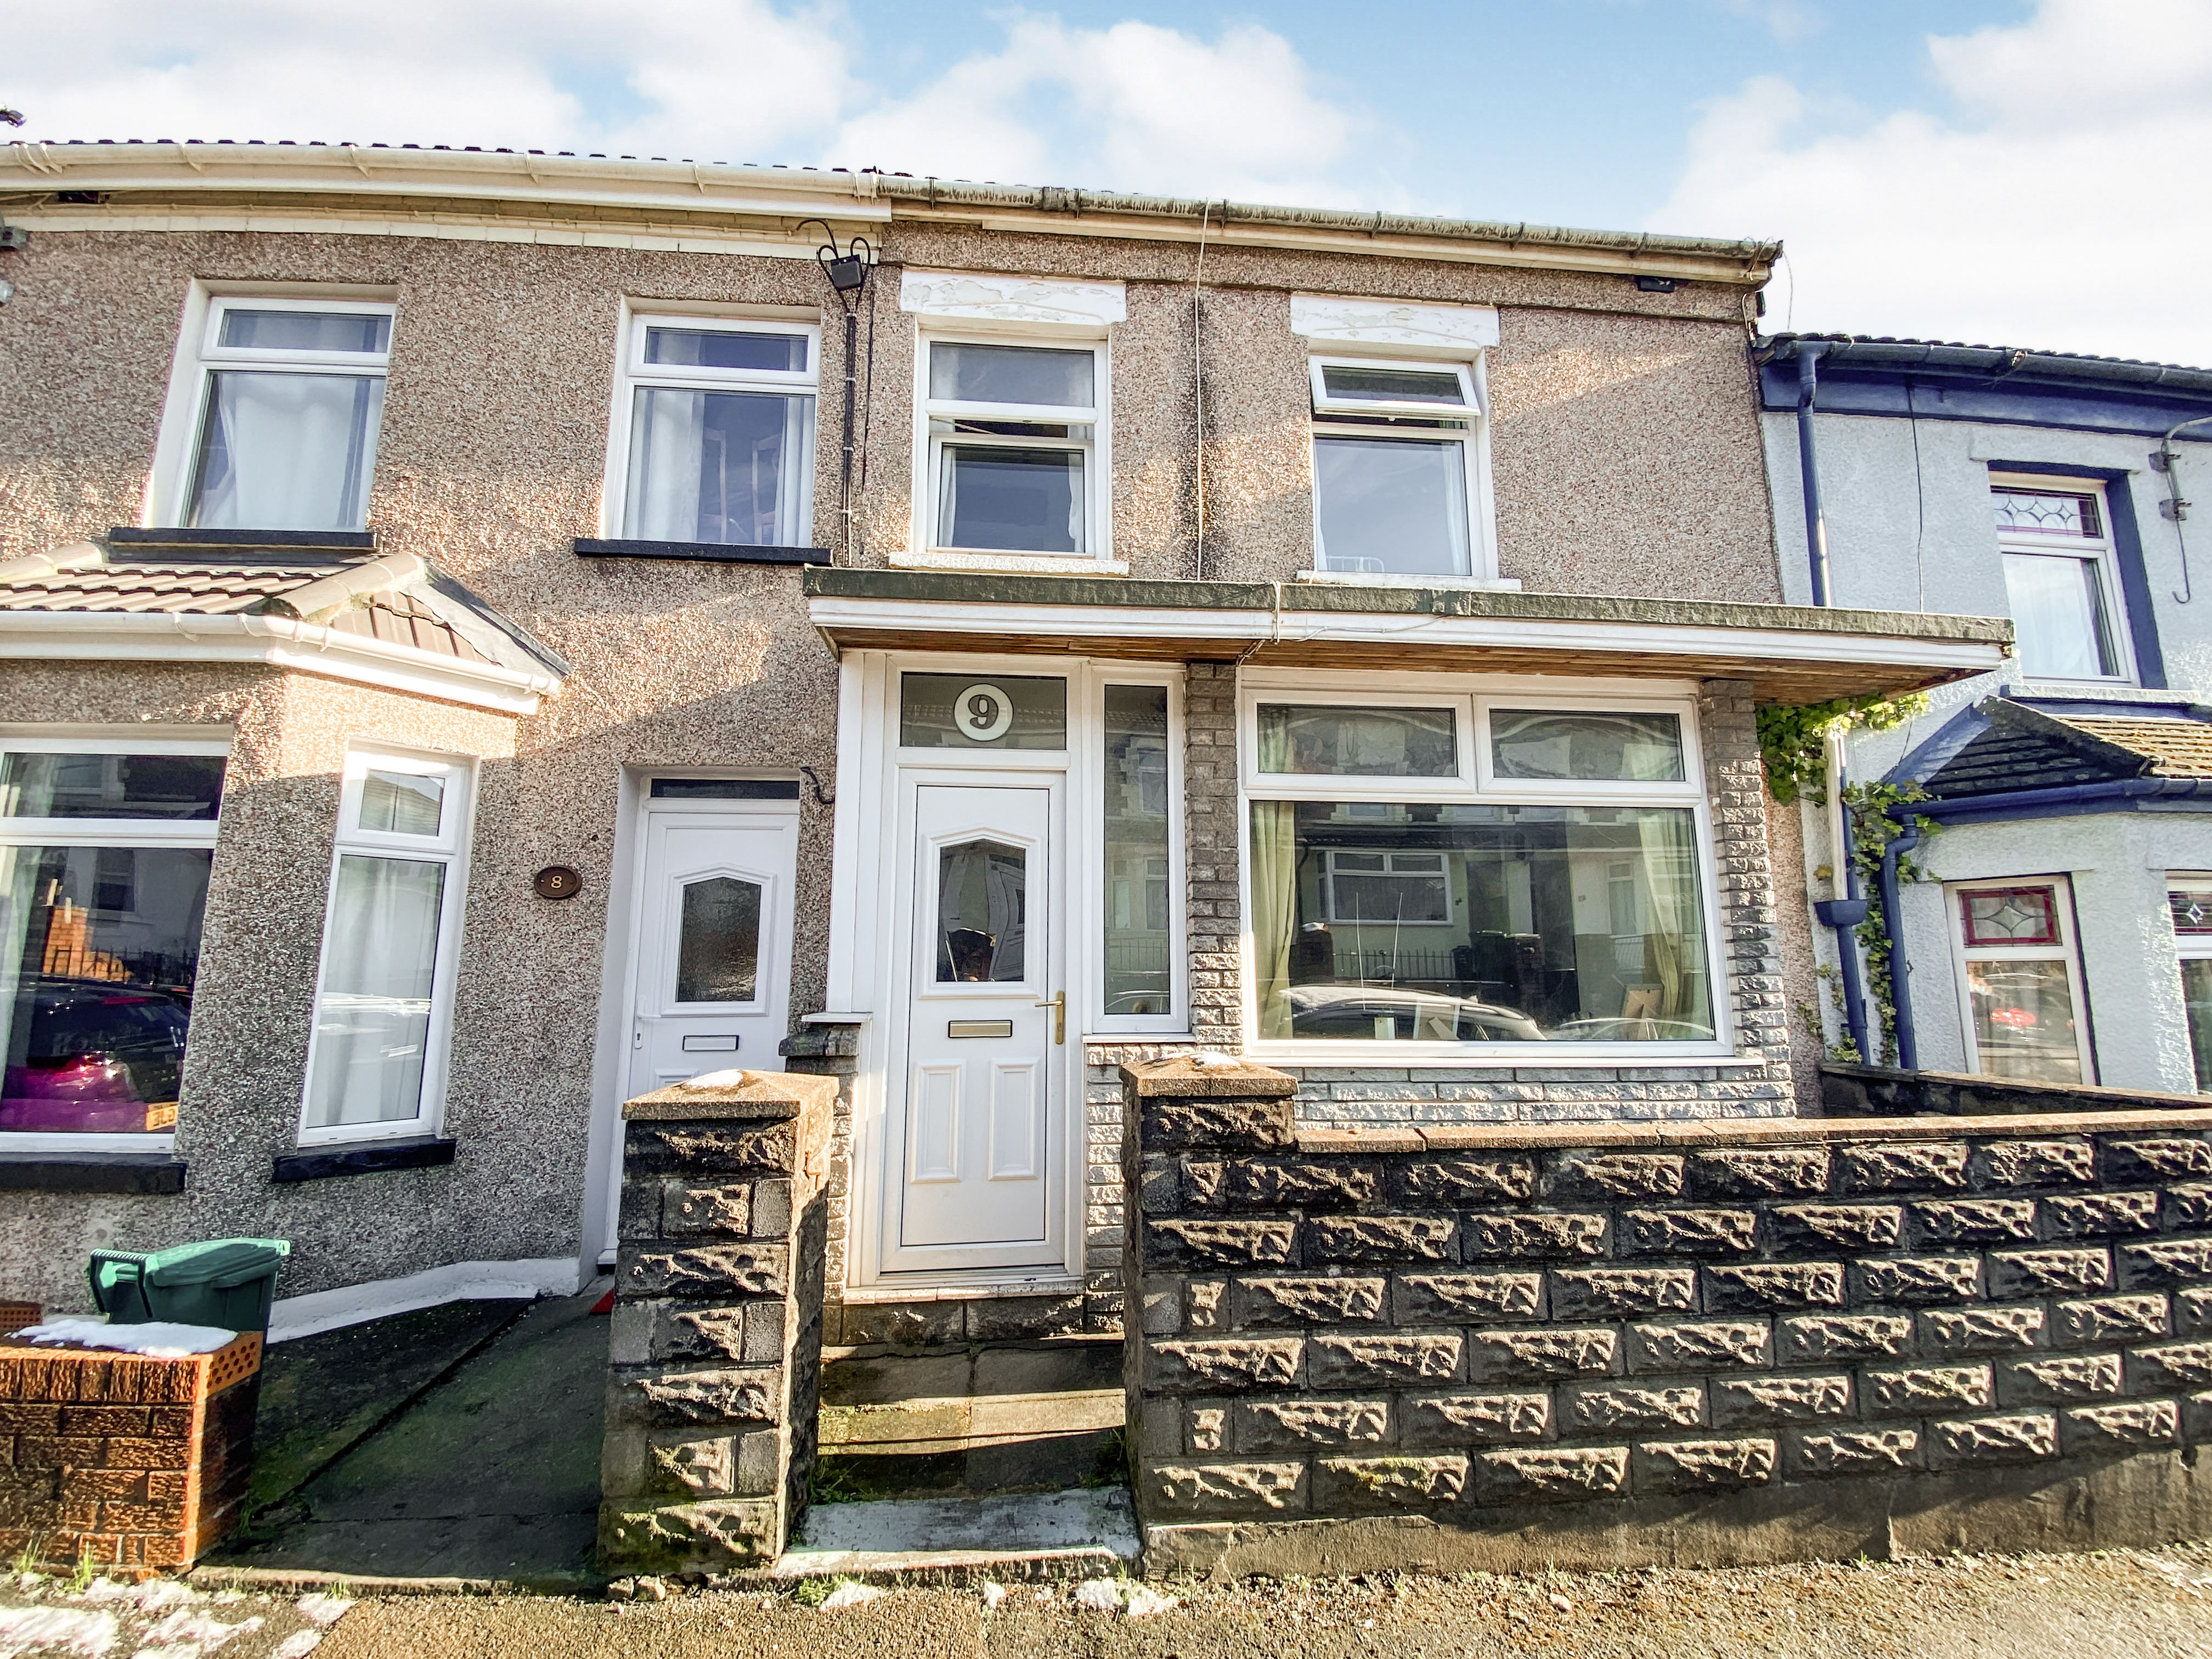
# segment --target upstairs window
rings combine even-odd
[[[245,530],[356,532],[364,528],[395,311],[386,303],[218,297],[211,302],[198,351],[201,388],[183,521],[190,527]]]
[[[1994,516],[2020,659],[2028,678],[2039,680],[2127,680],[2134,678],[2125,644],[2106,496],[2095,483],[1999,477],[1991,480]]]
[[[1475,434],[1482,412],[1476,376],[1470,364],[1369,361],[1317,356],[1310,359],[1318,568],[1324,572],[1461,578],[1476,574],[1475,504],[1480,501]]]
[[[1101,546],[1099,459],[1103,374],[1097,347],[992,343],[933,338],[926,341],[927,500],[933,504],[932,542],[936,550],[1096,557]]]
[[[810,532],[819,330],[805,325],[644,315],[634,317],[626,367],[628,441],[617,443],[615,496],[621,501],[621,535],[627,539],[749,546],[805,545]]]

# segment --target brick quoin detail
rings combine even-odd
[[[1292,1078],[1250,1062],[1202,1066],[1184,1057],[1125,1066],[1128,1387],[1134,1479],[1150,1571],[1298,1571],[1510,1561],[1766,1559],[1939,1547],[2091,1547],[2202,1534],[2212,1508],[2192,1479],[2194,1448],[2212,1441],[2212,1212],[2197,1179],[2212,1158],[2212,1109],[1999,1118],[1539,1127],[1316,1130],[1294,1121]],[[1340,1525],[1383,1515],[1425,1520],[1423,1537]]]

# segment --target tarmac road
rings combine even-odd
[[[858,1607],[816,1610],[787,1597],[708,1591],[624,1605],[553,1599],[398,1599],[360,1603],[326,1637],[315,1659],[763,1659],[766,1655],[809,1659],[1247,1659],[1252,1656],[1364,1659],[1368,1656],[1542,1656],[1547,1659],[1708,1659],[1711,1656],[1820,1659],[1898,1655],[1917,1659],[2163,1659],[2164,1656],[2212,1656],[2212,1544],[2085,1557],[1990,1557],[1744,1570],[1309,1582],[1187,1588],[1173,1609],[1139,1619],[1077,1607],[1065,1584],[1047,1591],[1016,1585],[993,1611],[975,1590],[894,1590]]]

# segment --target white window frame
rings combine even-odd
[[[348,1145],[437,1134],[442,1126],[451,1054],[454,989],[461,945],[476,798],[477,762],[472,758],[358,742],[349,744],[342,779],[340,808],[329,871],[324,927],[310,1018],[310,1042],[301,1083],[298,1117],[300,1146]],[[404,858],[445,866],[421,1093],[415,1117],[383,1122],[311,1127],[307,1122],[320,1044],[316,1030],[338,891],[339,861],[348,854]],[[433,836],[362,830],[358,823],[366,773],[372,769],[447,778],[440,832]]]
[[[355,376],[388,380],[391,343],[398,330],[396,300],[361,297],[363,290],[347,289],[324,294],[291,285],[276,293],[226,287],[216,291],[195,283],[188,295],[142,522],[147,527],[183,527],[190,514],[213,374],[225,368],[325,374],[339,369]],[[383,354],[292,351],[221,346],[219,343],[224,314],[233,308],[385,316],[392,325]],[[372,489],[379,433],[372,433],[368,442],[369,490],[364,492],[364,516]]]
[[[1397,1066],[1709,1066],[1736,1058],[1710,801],[1705,794],[1695,684],[1645,680],[1558,679],[1530,676],[1476,677],[1420,672],[1248,669],[1240,677],[1237,719],[1240,890],[1243,908],[1242,1009],[1247,1051],[1255,1058],[1282,1064]],[[1259,1036],[1250,835],[1253,801],[1301,799],[1350,802],[1686,807],[1692,814],[1714,1039],[1706,1042],[1447,1042],[1422,1040],[1265,1039]],[[1460,763],[1455,778],[1262,773],[1258,769],[1258,708],[1261,703],[1350,707],[1449,707],[1455,710]],[[1497,781],[1489,775],[1489,711],[1493,708],[1577,713],[1658,712],[1675,714],[1681,730],[1685,778],[1678,782]]]
[[[1946,930],[1950,942],[1962,1039],[1968,1072],[1975,1075],[1996,1075],[1984,1073],[1974,1026],[1969,963],[1985,961],[2062,961],[2065,965],[2074,1016],[2082,1084],[2094,1085],[2098,1079],[2086,983],[2080,958],[2070,878],[2064,873],[2039,873],[1945,883],[1943,889]],[[2059,942],[2055,945],[1967,945],[1963,901],[1967,895],[2041,886],[2053,888],[2053,912],[2058,925]]]
[[[2177,963],[2192,961],[2212,960],[2212,933],[2184,933],[2177,928],[2172,931]],[[2167,914],[2171,926],[2171,894],[2181,891],[2203,891],[2212,896],[2212,872],[2170,871],[2165,876],[2164,890],[2169,896]],[[2197,1060],[2192,1041],[2191,1056],[2194,1071]],[[2185,1006],[2185,1034],[2187,1026]]]
[[[1486,353],[1462,359],[1360,355],[1341,351],[1312,351],[1308,357],[1310,401],[1311,513],[1316,568],[1307,577],[1384,586],[1431,586],[1494,583],[1498,572]],[[1330,569],[1323,538],[1317,454],[1313,441],[1328,437],[1459,442],[1464,463],[1468,570],[1455,575],[1347,571]],[[1357,400],[1329,397],[1322,372],[1331,366],[1449,374],[1458,377],[1467,400],[1465,406]],[[1401,427],[1346,423],[1333,416],[1463,422],[1462,428]]]
[[[915,389],[915,502],[912,545],[930,561],[981,568],[1003,568],[1008,560],[1088,570],[1111,562],[1111,356],[1108,337],[935,326],[918,319]],[[942,452],[947,443],[1083,453],[1085,547],[1075,551],[945,547],[936,538],[941,517]],[[1093,355],[1093,404],[1085,408],[933,399],[930,394],[930,365],[934,346],[940,343],[1088,351]],[[934,436],[930,429],[933,419],[958,420],[963,418],[1091,427],[1088,440],[1039,438],[993,434],[969,438]]]
[[[1188,1034],[1189,1030],[1184,787],[1183,672],[1179,669],[1095,659],[1070,668],[1071,684],[1071,779],[1079,768],[1089,768],[1089,781],[1070,793],[1071,820],[1079,814],[1082,825],[1073,840],[1085,868],[1102,874],[1070,909],[1080,922],[1073,944],[1087,957],[1082,973],[1071,973],[1071,996],[1082,986],[1080,1030],[1093,1036]],[[1167,693],[1168,728],[1166,781],[1168,795],[1169,993],[1167,1011],[1153,1015],[1106,1014],[1104,954],[1109,919],[1105,886],[1104,696],[1109,685],[1164,689]]]
[[[0,845],[126,847],[213,849],[217,845],[221,806],[216,819],[200,821],[74,818],[0,817]],[[50,727],[38,736],[15,736],[0,728],[0,752],[229,757],[229,737],[168,737],[141,728],[122,736],[107,727],[78,735],[54,734]],[[30,1132],[0,1133],[0,1156],[10,1152],[99,1151],[159,1152],[173,1148],[174,1132],[127,1133]],[[191,1036],[188,1026],[185,1053],[190,1054]]]
[[[1990,493],[2014,492],[2085,495],[2094,499],[2101,532],[2098,538],[2063,538],[1999,529],[1994,532],[2001,561],[2016,556],[2059,557],[2091,563],[2099,590],[2106,647],[2119,671],[2114,674],[2065,678],[2033,673],[2021,662],[2022,677],[2038,684],[2136,684],[2139,678],[2113,537],[2111,500],[2105,483],[2099,479],[2037,474],[2010,474],[1993,470],[1989,476]]]
[[[1346,916],[1338,908],[1336,883],[1340,876],[1431,877],[1443,887],[1447,915],[1438,918],[1407,920],[1399,925],[1407,927],[1450,927],[1453,920],[1449,914],[1450,898],[1449,877],[1441,854],[1382,848],[1364,849],[1346,848],[1328,849],[1324,855],[1325,915],[1331,922],[1361,919]],[[1384,866],[1376,872],[1340,871],[1337,860],[1346,856],[1382,858]],[[1434,869],[1399,871],[1395,865],[1400,857],[1434,859],[1437,861]]]
[[[659,306],[628,305],[623,319],[601,508],[601,533],[609,539],[624,539],[628,510],[629,456],[639,388],[661,387],[714,392],[803,395],[813,400],[795,461],[787,465],[796,510],[791,546],[810,546],[814,534],[815,452],[819,437],[822,326],[817,315],[811,319],[667,309]],[[704,331],[805,337],[807,367],[804,371],[728,370],[647,363],[645,357],[650,328],[657,326]]]

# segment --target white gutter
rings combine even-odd
[[[83,146],[21,143],[0,146],[0,190],[207,191],[339,193],[357,198],[421,196],[685,211],[720,211],[792,217],[830,214],[839,220],[888,221],[890,204],[872,199],[874,176],[835,172],[480,151],[274,144],[146,143]]]
[[[262,664],[463,703],[512,714],[534,714],[543,698],[561,694],[562,679],[447,656],[278,616],[212,615],[204,613],[0,611],[0,660],[222,661]]]
[[[1517,647],[1694,657],[1758,659],[1781,663],[1875,664],[1976,672],[1996,669],[2005,661],[2005,647],[1995,642],[1831,633],[1825,631],[1522,618],[1240,610],[997,605],[981,611],[972,604],[820,597],[809,601],[809,619],[818,628],[834,631],[842,627],[974,635],[1030,634],[1076,639],[1248,640],[1287,647],[1309,642],[1416,644],[1448,648]]]

